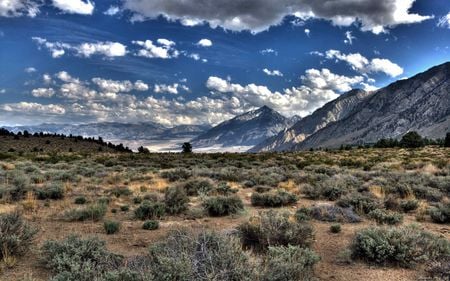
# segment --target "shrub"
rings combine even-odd
[[[145,221],[142,227],[145,230],[155,230],[159,228],[159,222],[155,220],[147,220],[149,221]]]
[[[371,263],[382,264],[392,264],[404,267],[409,267],[426,262],[438,259],[450,254],[450,242],[444,238],[441,238],[429,232],[418,229],[418,227],[412,225],[398,228],[393,228],[373,227],[362,230],[357,233],[352,242],[351,248],[353,258],[359,258]]]
[[[450,280],[450,256],[448,256],[432,261],[427,265],[426,271],[430,277],[434,280],[440,280],[444,281],[446,280]]]
[[[449,223],[450,221],[450,203],[446,203],[448,204],[440,204],[436,207],[431,209],[429,212],[431,218],[433,222],[438,223],[444,224],[445,223]]]
[[[419,202],[416,200],[404,200],[400,202],[400,206],[402,210],[406,213],[413,211],[417,209],[419,205]]]
[[[288,205],[295,204],[296,203],[298,199],[296,195],[290,193],[285,191],[280,190],[275,193],[253,193],[251,197],[251,202],[253,206],[272,207],[280,207]]]
[[[82,239],[75,236],[71,236],[61,242],[55,241],[46,241],[42,248],[42,260],[45,266],[55,274],[51,280],[60,281],[75,281],[106,280],[101,277],[119,267],[122,262],[122,258],[107,251],[105,246],[105,242],[96,238]]]
[[[11,200],[14,201],[18,201],[23,199],[28,191],[29,191],[30,187],[29,177],[27,176],[22,172],[14,172],[9,175],[7,175],[7,177],[11,176],[11,187],[9,187],[6,191],[7,194],[9,194]]]
[[[333,222],[345,222],[354,223],[361,222],[361,218],[353,212],[352,208],[342,208],[337,206],[326,204],[320,204],[322,205],[313,206],[310,214],[314,219],[322,221]]]
[[[400,146],[406,148],[419,148],[424,146],[425,144],[424,140],[421,136],[421,135],[414,131],[413,131],[405,134],[400,141]]]
[[[135,217],[138,219],[142,220],[153,219],[157,219],[162,218],[165,214],[166,207],[164,203],[159,202],[155,202],[145,201],[135,210]]]
[[[78,196],[80,197],[76,197],[74,201],[74,203],[78,205],[82,205],[87,203],[87,201],[86,197],[82,196]]]
[[[121,207],[120,205],[120,210],[123,212],[128,212],[130,208],[129,205],[122,205]]]
[[[315,280],[313,273],[313,266],[321,259],[311,250],[289,245],[286,247],[283,246],[279,247],[269,247],[268,254],[265,263],[265,265],[261,280],[264,281],[286,281],[295,280],[310,281]]]
[[[106,232],[106,234],[111,235],[109,234],[114,234],[118,232],[119,232],[120,228],[120,222],[114,221],[105,221],[104,224],[104,228]]]
[[[138,197],[134,197],[133,199],[133,203],[137,205],[137,204],[141,204],[143,200],[142,197],[136,196]]]
[[[0,259],[6,258],[4,255],[14,256],[23,254],[27,252],[31,244],[33,243],[35,234],[37,233],[37,230],[27,223],[18,212],[14,212],[7,214],[0,214]]]
[[[210,180],[204,179],[193,179],[183,184],[183,188],[185,189],[188,196],[197,196],[201,194],[206,194],[213,189],[213,185]]]
[[[235,195],[236,196],[214,196],[206,198],[203,203],[203,206],[206,212],[211,216],[217,217],[220,216],[225,216],[229,215],[236,214],[244,209],[244,206],[242,201],[239,197]]]
[[[111,190],[111,194],[116,197],[118,198],[122,196],[128,196],[132,195],[132,191],[127,187],[126,186],[124,187],[116,187]]]
[[[330,227],[330,231],[333,233],[340,233],[342,229],[341,230],[341,225],[339,224],[332,224]]]
[[[163,241],[155,244],[150,247],[150,263],[155,281],[186,280],[209,280],[248,281],[253,280],[255,275],[251,264],[247,255],[244,253],[238,240],[232,237],[223,235],[213,232],[203,232],[196,234],[183,230],[176,230],[169,233],[168,237]]]
[[[167,213],[172,214],[178,214],[184,211],[188,208],[189,199],[187,195],[186,196],[186,192],[182,187],[178,186],[175,186],[177,187],[170,187],[166,189],[165,194],[165,201],[166,209]]]
[[[369,218],[373,219],[379,224],[387,224],[391,225],[400,224],[403,220],[403,215],[396,212],[388,211],[380,209],[376,209],[376,210],[371,211],[368,215]]]
[[[302,207],[297,210],[295,214],[295,219],[296,217],[297,222],[302,222],[311,220],[311,214],[312,210],[310,208]]]
[[[247,222],[243,223],[237,227],[243,246],[249,248],[265,251],[271,246],[285,246],[292,245],[304,247],[310,247],[314,237],[312,226],[308,223],[300,223],[290,219],[288,213],[280,212],[271,211],[263,212],[258,216],[252,218]]]
[[[98,221],[102,219],[105,215],[107,211],[107,205],[99,203],[97,203],[84,207],[85,208],[74,209],[66,211],[63,215],[64,218],[69,221],[82,221],[89,220]]]
[[[38,200],[45,200],[49,199],[56,200],[63,199],[64,197],[64,187],[60,184],[56,184],[54,183],[41,189],[37,189],[35,192]]]
[[[232,189],[226,182],[222,182],[218,184],[218,185],[214,190],[214,194],[219,195],[227,196],[230,195],[235,194],[237,191],[237,189]]]
[[[166,179],[170,181],[171,182],[173,182],[181,180],[186,180],[192,176],[192,172],[189,170],[181,168],[176,169],[170,170],[169,170],[161,172],[161,177]]]
[[[346,196],[342,198],[336,202],[337,205],[344,208],[353,207],[354,210],[361,214],[367,214],[372,211],[379,208],[380,207],[380,203],[378,202],[372,197],[371,196],[358,193],[354,193]]]

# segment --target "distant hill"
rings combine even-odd
[[[105,142],[100,138],[84,138],[81,136],[74,136],[54,135],[41,133],[29,134],[26,132],[17,134],[10,132],[5,129],[0,129],[0,152],[16,152],[20,153],[41,152],[45,153],[64,152],[88,153],[107,152],[130,152],[132,151],[122,145],[117,145]]]
[[[287,118],[267,106],[264,106],[256,110],[245,113],[222,123],[214,127],[202,134],[192,140],[193,148],[204,147],[211,147],[219,145],[224,147],[243,146],[253,146],[261,142],[261,141],[277,134],[281,131],[291,126],[291,125],[300,118],[296,115],[293,119]]]

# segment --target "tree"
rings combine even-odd
[[[450,133],[449,131],[446,135],[446,137],[444,143],[444,147],[450,147]]]
[[[192,146],[189,142],[185,142],[182,146],[182,153],[192,153]]]
[[[417,132],[413,131],[411,132],[409,132],[403,136],[400,142],[400,146],[406,148],[417,148],[424,147],[425,145],[425,143],[422,137]]]
[[[138,149],[138,152],[141,154],[148,154],[150,153],[149,149],[142,146],[141,145]]]

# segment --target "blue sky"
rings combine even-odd
[[[348,1],[318,0],[146,0],[98,1],[68,0],[0,0],[0,125],[31,124],[46,122],[69,123],[98,122],[156,122],[169,126],[184,124],[215,124],[265,104],[287,116],[297,115],[304,116],[351,88],[373,90],[450,60],[450,0],[354,0]]]

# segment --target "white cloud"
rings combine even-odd
[[[201,39],[197,44],[198,46],[205,47],[211,47],[213,44],[211,40],[207,39]]]
[[[263,50],[262,51],[261,49],[260,54],[265,55],[274,54],[272,55],[278,56],[278,52],[276,50],[269,48]]]
[[[266,68],[265,69],[264,67],[263,72],[269,76],[277,76],[282,77],[283,75],[283,73],[282,72],[278,70],[274,70],[272,71]]]
[[[161,84],[156,84],[154,87],[154,92],[160,94],[171,94],[175,95],[179,94],[179,90],[190,91],[190,90],[187,86],[176,83],[175,83],[171,85]]]
[[[352,86],[360,83],[364,81],[364,77],[360,76],[349,77],[345,76],[338,75],[333,73],[328,69],[316,70],[318,69],[309,69],[305,71],[305,75],[301,76],[301,79],[304,84],[305,85],[312,89],[332,90],[342,92],[350,91],[352,88]]]
[[[309,37],[311,32],[310,29],[305,29],[304,31],[307,36],[308,37]]]
[[[344,41],[345,45],[346,44],[352,45],[353,44],[353,40],[357,38],[353,36],[351,31],[346,31],[345,34],[346,39]]]
[[[53,96],[54,96],[55,92],[53,88],[36,88],[38,89],[33,89],[32,92],[31,92],[34,97],[42,97],[49,98]]]
[[[37,113],[47,115],[61,115],[66,113],[65,108],[59,105],[51,104],[45,105],[37,103],[20,102],[18,103],[12,103],[0,105],[0,109],[9,112],[21,112],[29,115],[33,115]]]
[[[31,17],[35,17],[39,12],[39,5],[37,1],[31,0],[0,0],[0,17],[17,17],[25,15]]]
[[[403,73],[403,68],[387,59],[377,58],[370,60],[358,53],[344,54],[339,51],[335,50],[328,50],[325,54],[326,59],[334,59],[337,61],[344,61],[351,66],[352,69],[359,72],[364,74],[369,73],[375,73],[379,72],[384,73],[392,77],[397,77]]]
[[[103,14],[111,16],[113,16],[119,13],[120,12],[120,8],[116,6],[110,6]]]
[[[446,28],[450,29],[450,11],[448,14],[442,17],[438,20],[437,26],[439,27]]]
[[[132,41],[133,44],[143,47],[135,55],[148,58],[153,58],[168,59],[175,58],[179,56],[179,51],[174,48],[175,42],[165,39],[158,39],[155,45],[152,40],[140,41]]]
[[[363,83],[365,82],[361,83],[363,90],[364,90],[368,92],[375,91],[379,89],[379,88],[373,85],[371,85],[367,83]]]
[[[52,83],[53,81],[53,80],[49,74],[43,74],[42,78],[44,82],[44,84],[46,84],[47,85]]]
[[[6,89],[0,89],[0,94],[5,94],[6,93]]]
[[[94,55],[102,55],[111,58],[125,56],[127,53],[126,46],[120,43],[116,42],[103,42],[87,43],[83,43],[76,45],[60,42],[49,42],[47,39],[39,37],[32,37],[32,40],[38,44],[39,48],[43,47],[47,49],[51,52],[53,58],[58,58],[66,54],[66,51],[71,51],[75,53],[75,55],[88,58]]]
[[[349,26],[357,22],[363,31],[371,31],[378,34],[398,25],[416,23],[432,18],[432,17],[409,12],[415,0],[381,0],[377,1],[367,0],[330,1],[322,0],[280,0],[276,1],[270,0],[235,0],[232,5],[226,0],[216,0],[213,5],[205,5],[204,1],[192,0],[154,0],[150,1],[134,0],[124,0],[124,9],[130,10],[134,14],[133,18],[141,20],[154,19],[162,16],[171,21],[179,21],[185,25],[192,26],[207,23],[213,28],[221,27],[228,30],[237,31],[249,30],[253,33],[264,31],[273,26],[281,24],[286,16],[296,16],[302,21],[312,18],[327,20],[338,26]]]
[[[94,10],[94,3],[89,0],[85,2],[82,0],[52,0],[53,2],[53,6],[59,9],[65,13],[74,14],[88,15],[92,15]]]
[[[112,93],[129,92],[133,90],[140,91],[147,91],[149,88],[149,86],[143,82],[139,80],[134,83],[128,80],[120,81],[105,79],[96,77],[92,79],[92,82],[99,87],[100,91],[105,92]]]
[[[37,71],[36,68],[32,67],[28,67],[24,69],[24,72],[29,73],[33,73]]]

